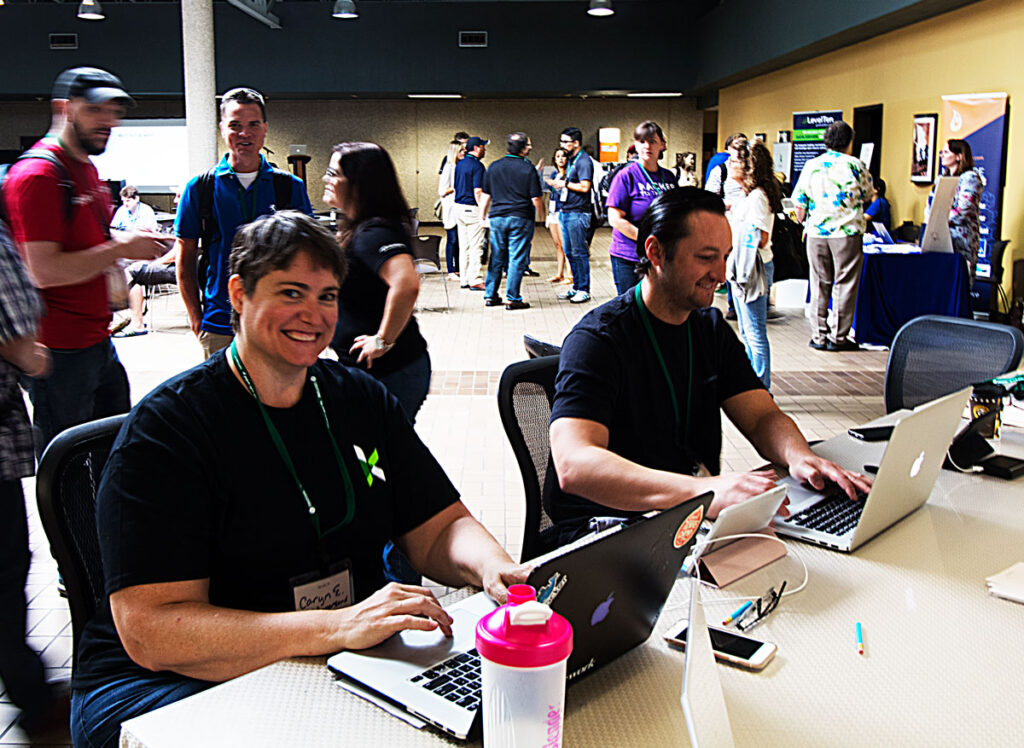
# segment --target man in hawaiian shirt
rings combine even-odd
[[[853,129],[841,120],[830,125],[824,134],[825,153],[807,162],[801,174],[793,194],[798,220],[806,225],[808,255],[810,264],[811,334],[810,347],[818,350],[841,351],[858,349],[857,344],[849,339],[856,303],[859,280],[863,259],[863,236],[866,226],[864,210],[872,200],[872,178],[864,163],[852,156]]]

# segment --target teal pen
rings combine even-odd
[[[864,650],[862,630],[862,626],[860,622],[856,622],[856,630],[858,646],[858,650],[860,655],[864,655]]]
[[[723,621],[723,625],[727,625],[740,617],[749,610],[752,605],[752,601],[747,601],[730,615],[727,619]]]

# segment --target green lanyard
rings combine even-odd
[[[660,177],[660,168],[658,171],[659,181],[655,182],[641,162],[637,161],[637,166],[647,181],[655,191],[656,194],[660,194],[665,192],[670,188]]]
[[[655,353],[669,390],[675,422],[675,444],[681,448],[684,446],[679,442],[680,431],[683,431],[683,442],[688,441],[693,373],[693,360],[692,329],[687,323],[688,367],[686,417],[684,428],[680,429],[680,414],[679,405],[676,393],[671,377],[652,327],[647,310],[642,297],[642,281],[635,286],[634,295],[641,318],[647,334]]]
[[[251,378],[238,353],[234,339],[229,350],[232,360],[249,392],[256,401],[272,441],[291,475],[307,507],[310,518],[319,542],[329,534],[349,524],[353,520],[355,509],[355,500],[354,489],[337,443],[333,435],[316,376],[311,376],[311,381],[337,464],[343,479],[345,494],[345,515],[339,523],[322,533],[316,508],[312,503],[298,475],[291,458],[278,431],[274,425],[260,399]]]

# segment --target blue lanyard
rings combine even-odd
[[[652,178],[644,166],[638,160],[636,163],[639,170],[643,175],[646,180],[654,189],[657,194],[665,193],[670,188],[661,177],[660,168],[658,170],[659,181],[656,183]]]

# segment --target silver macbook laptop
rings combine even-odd
[[[849,552],[862,545],[924,504],[929,497],[971,392],[970,387],[920,406],[897,422],[886,447],[871,491],[859,501],[853,501],[835,485],[822,494],[790,477],[783,478],[780,482],[788,487],[790,517],[784,519],[776,517],[771,524],[777,533],[842,551]],[[814,452],[851,470],[863,473],[865,464],[872,462],[876,447],[844,435],[815,446]]]
[[[646,640],[654,627],[713,496],[709,492],[670,509],[637,517],[539,558],[527,582],[538,590],[538,600],[546,603],[569,621],[573,629],[573,650],[567,665],[567,682],[572,682],[604,665]],[[361,687],[366,698],[400,716],[408,714],[462,740],[470,737],[480,710],[480,661],[475,649],[476,622],[497,606],[482,592],[445,609],[454,620],[451,639],[438,632],[403,631],[371,649],[338,653],[327,660],[330,670]]]
[[[928,252],[953,253],[953,248],[949,229],[948,218],[958,184],[958,177],[940,177],[937,181],[928,216],[921,241],[921,252]]]
[[[691,748],[731,748],[734,744],[731,727],[712,644],[701,601],[699,580],[693,579],[691,583],[691,591],[685,653],[681,701],[690,741]]]

